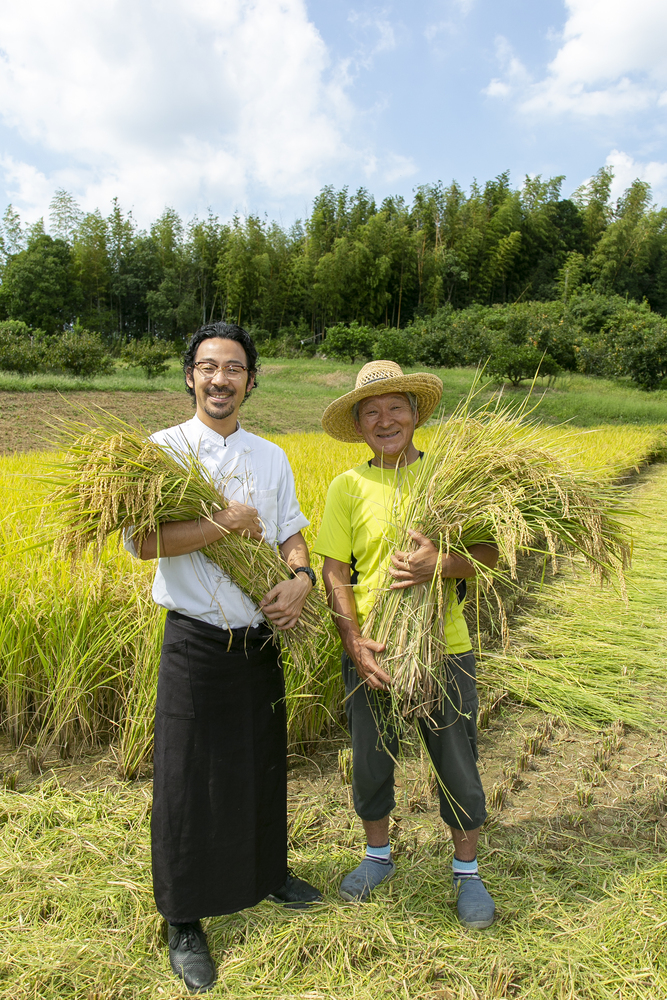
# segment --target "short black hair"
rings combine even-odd
[[[244,349],[247,358],[248,376],[254,376],[254,383],[251,389],[246,391],[246,399],[257,385],[258,353],[252,340],[247,332],[238,325],[221,322],[201,326],[191,337],[182,359],[182,365],[187,392],[195,399],[195,390],[187,383],[187,375],[192,371],[198,349],[201,343],[207,339],[219,338],[235,341]]]

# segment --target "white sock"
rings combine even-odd
[[[472,862],[461,861],[454,854],[452,865],[454,876],[469,875],[478,875],[478,865],[476,857]]]
[[[376,847],[367,844],[366,857],[378,863],[388,865],[391,860],[391,851],[390,842],[388,841],[386,845],[382,847]]]

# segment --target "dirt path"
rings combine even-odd
[[[32,393],[0,392],[0,453],[9,453],[42,450],[59,436],[48,425],[60,418],[86,420],[86,414],[77,411],[77,407],[105,409],[129,423],[140,423],[151,432],[189,419],[194,414],[190,398],[184,393],[160,391],[142,393],[115,391],[111,392],[72,392],[64,396],[54,392]]]

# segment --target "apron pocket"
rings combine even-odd
[[[195,719],[195,713],[190,678],[190,670],[186,639],[177,642],[163,643],[160,662],[156,704],[156,710],[166,716],[177,719]]]

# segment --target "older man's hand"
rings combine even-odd
[[[395,579],[389,589],[403,589],[420,584],[430,584],[435,574],[439,563],[440,553],[434,544],[418,530],[409,529],[408,533],[417,546],[414,550],[408,551],[397,550],[391,557],[392,564],[389,568],[389,573]]]
[[[386,645],[359,635],[349,636],[346,643],[346,650],[353,661],[360,679],[373,689],[384,691],[392,684],[391,676],[377,664],[374,654],[384,651]]]

